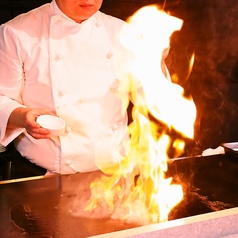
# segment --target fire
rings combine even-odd
[[[133,103],[133,121],[128,127],[128,131],[130,135],[130,140],[124,144],[125,154],[121,159],[121,163],[113,168],[101,168],[106,175],[94,181],[91,185],[91,198],[89,203],[85,210],[90,211],[101,208],[109,214],[113,219],[123,219],[129,222],[138,222],[144,224],[167,221],[170,210],[180,202],[183,197],[183,193],[181,185],[172,184],[172,178],[165,178],[165,172],[167,171],[168,149],[172,144],[178,156],[183,150],[185,144],[183,140],[179,139],[172,141],[168,132],[172,129],[180,132],[183,136],[193,138],[193,127],[196,114],[196,110],[192,99],[188,99],[183,96],[184,92],[182,87],[173,83],[168,79],[169,75],[162,70],[163,54],[164,50],[169,48],[170,44],[170,37],[173,32],[181,29],[183,21],[171,16],[160,10],[155,6],[147,6],[139,10],[128,20],[128,24],[123,28],[119,37],[121,47],[115,55],[115,61],[120,82],[120,95],[127,94],[129,88],[130,98]],[[128,103],[127,98],[122,97],[126,109]]]

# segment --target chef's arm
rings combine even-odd
[[[42,139],[47,138],[50,136],[50,132],[46,129],[42,128],[36,121],[37,117],[44,114],[53,114],[49,111],[44,109],[38,108],[31,109],[23,107],[18,107],[12,111],[8,120],[7,128],[11,129],[14,128],[25,128],[28,134],[30,134],[33,138],[38,139]]]

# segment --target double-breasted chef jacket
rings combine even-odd
[[[52,2],[21,15],[2,25],[0,30],[0,143],[5,146],[15,139],[15,147],[21,154],[32,162],[53,172],[64,174],[92,171],[104,166],[112,166],[120,162],[121,157],[116,153],[127,136],[127,113],[122,111],[122,104],[117,92],[118,83],[113,63],[113,52],[117,42],[117,35],[124,23],[122,20],[106,15],[99,11],[87,20],[79,24],[74,21],[61,12],[54,0]],[[8,119],[12,111],[18,107],[41,108],[48,109],[66,121],[66,131],[62,136],[36,140],[27,133],[24,128],[6,129]]]

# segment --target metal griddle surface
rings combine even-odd
[[[134,224],[127,224],[121,221],[104,218],[97,219],[90,217],[85,217],[77,213],[77,205],[79,210],[82,209],[80,201],[88,197],[90,193],[89,185],[93,178],[98,176],[100,172],[90,173],[58,176],[17,182],[12,182],[0,184],[0,233],[3,238],[9,237],[13,238],[30,237],[58,237],[62,238],[81,237],[86,237],[137,227],[140,225]],[[184,192],[184,200],[170,213],[169,220],[171,220],[221,210],[238,206],[238,163],[237,158],[225,155],[214,155],[216,156],[196,157],[189,157],[171,160],[168,175],[173,177],[173,181],[182,184]]]

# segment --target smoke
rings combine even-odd
[[[216,0],[212,1],[198,0],[200,1],[185,0],[181,0],[177,6],[171,13],[175,16],[181,18],[184,22],[183,28],[178,32],[174,33],[171,39],[171,48],[170,53],[167,59],[167,64],[172,75],[176,73],[179,80],[178,83],[184,87],[188,94],[191,94],[195,102],[197,109],[197,118],[195,126],[195,144],[197,149],[201,151],[209,147],[214,148],[224,142],[228,142],[237,140],[237,133],[238,127],[236,122],[238,118],[238,109],[237,105],[238,99],[237,95],[238,83],[236,79],[238,75],[238,32],[236,29],[238,22],[237,14],[238,8],[238,2],[234,1],[222,1]],[[195,53],[195,60],[190,77],[187,80],[189,61],[193,53]]]

